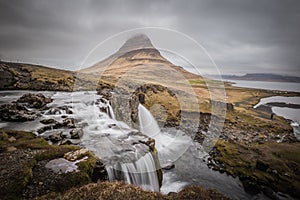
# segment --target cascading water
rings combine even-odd
[[[113,109],[108,101],[104,99],[93,101],[91,100],[92,98],[85,97],[84,100],[79,98],[78,103],[73,103],[74,111],[81,124],[87,124],[83,127],[84,133],[81,144],[96,154],[105,163],[110,181],[120,180],[132,184],[139,186],[146,190],[157,191],[160,189],[157,172],[157,163],[153,154],[146,143],[150,138],[142,134],[138,131],[130,127],[123,122],[115,120]],[[76,102],[76,97],[74,97],[73,102]]]
[[[138,114],[140,126],[140,131],[150,137],[154,137],[160,133],[160,129],[155,119],[152,115],[143,105],[139,104],[138,109]]]
[[[188,185],[201,185],[207,188],[214,188],[226,194],[230,197],[238,199],[253,199],[252,196],[248,196],[243,189],[242,184],[236,179],[209,169],[206,163],[203,159],[206,154],[203,154],[198,143],[193,143],[191,138],[177,130],[173,129],[165,128],[160,131],[156,126],[148,125],[155,120],[149,111],[141,105],[139,106],[140,126],[141,130],[144,134],[140,134],[137,130],[133,129],[123,122],[114,120],[112,115],[110,109],[100,109],[99,96],[94,92],[76,92],[72,93],[64,92],[53,92],[51,93],[42,91],[44,94],[53,98],[53,102],[47,105],[51,108],[59,108],[65,110],[70,109],[74,114],[67,114],[52,112],[48,112],[52,115],[43,115],[37,120],[19,123],[17,122],[1,122],[0,127],[10,130],[20,130],[35,131],[44,126],[39,121],[42,119],[54,119],[60,122],[63,120],[62,115],[76,119],[76,126],[83,128],[84,134],[80,144],[93,152],[107,164],[107,170],[110,175],[111,180],[121,180],[141,186],[145,189],[158,191],[157,175],[151,172],[155,169],[153,160],[157,161],[149,151],[149,146],[142,143],[150,139],[145,134],[154,135],[156,149],[158,153],[159,161],[162,165],[170,160],[175,163],[175,168],[170,170],[164,171],[164,176],[160,192],[167,194],[170,192],[178,192]],[[1,99],[2,103],[7,103],[17,99],[29,91],[1,91],[7,96]],[[135,173],[146,171],[143,169],[148,169],[147,174]],[[68,134],[70,129],[60,129]],[[102,106],[106,105],[107,100],[103,99]],[[148,129],[144,127],[153,127]]]
[[[117,163],[117,164],[113,166],[109,166],[106,168],[109,176],[110,181],[119,180],[121,176],[125,182],[128,183],[140,186],[141,187],[146,190],[153,191],[159,191],[160,186],[159,185],[156,166],[152,153],[148,152],[142,157],[138,160],[134,162],[124,163]]]
[[[141,132],[146,135],[156,140],[156,147],[158,150],[158,156],[161,164],[165,164],[176,161],[187,149],[191,145],[192,141],[190,137],[186,135],[180,130],[171,130],[172,134],[165,132],[161,131],[155,119],[149,110],[146,109],[143,105],[139,104],[138,108],[138,112],[140,128]]]

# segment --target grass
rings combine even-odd
[[[234,176],[243,177],[248,177],[248,179],[255,180],[258,184],[270,187],[274,190],[283,192],[299,198],[300,185],[300,175],[299,171],[300,165],[300,143],[272,143],[272,142],[261,144],[256,143],[249,145],[245,145],[219,140],[216,145],[216,148],[221,154],[215,158],[219,162],[224,164],[227,173]],[[256,167],[258,160],[270,166],[264,171]]]
[[[21,66],[23,67],[21,68],[25,69],[31,73],[31,78],[33,81],[44,82],[49,84],[65,86],[70,88],[73,86],[74,82],[74,78],[72,72],[64,70],[60,70],[52,68],[45,67],[39,66],[27,65],[25,64]]]
[[[33,154],[20,162],[18,167],[11,172],[11,178],[8,184],[3,186],[0,193],[4,197],[10,199],[20,199],[23,191],[32,178],[32,170],[38,162],[51,160],[57,158],[63,157],[65,153],[79,149],[79,147],[77,146],[66,145],[62,146],[52,146],[47,143],[43,138],[38,138],[33,134],[28,132],[20,131],[14,131],[0,130],[0,156],[8,154],[9,157],[10,153],[6,151],[8,147],[14,146],[17,150],[15,151],[37,151],[37,153]],[[56,183],[56,192],[63,192],[75,186],[79,186],[91,182],[91,177],[93,173],[93,170],[96,164],[96,157],[91,153],[89,152],[85,155],[89,158],[82,162],[78,163],[79,172],[73,173],[61,174],[65,177]],[[17,140],[13,141],[8,141],[12,136]],[[12,166],[4,166],[8,168]]]
[[[179,200],[183,199],[200,200],[217,200],[221,199],[225,200],[230,199],[215,191],[211,190],[207,190],[199,186],[190,186],[186,188],[180,192],[169,195],[165,195],[155,192],[145,191],[138,187],[133,185],[122,183],[124,182],[99,182],[82,186],[82,187],[73,188],[62,194],[52,193],[37,199],[43,200],[46,199],[74,200],[78,199],[96,199],[107,200],[111,199],[120,200],[126,199],[145,200],[143,199],[152,200],[158,200],[156,199],[165,200]]]

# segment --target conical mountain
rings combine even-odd
[[[130,72],[139,70],[143,71],[141,66],[144,66],[144,68],[147,68],[147,72],[152,71],[156,71],[163,68],[171,68],[181,73],[184,77],[189,78],[199,78],[199,76],[189,72],[182,68],[173,64],[161,55],[159,51],[154,47],[149,37],[144,34],[137,34],[132,37],[126,41],[118,51],[104,60],[97,63],[92,66],[82,70],[79,72],[87,73],[100,74],[105,76],[109,76],[120,77],[122,74]]]
[[[153,44],[152,44],[150,39],[144,34],[137,34],[126,41],[123,46],[119,49],[119,53],[125,53],[134,50],[141,49],[145,49],[150,48],[154,49],[154,48]]]

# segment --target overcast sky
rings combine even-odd
[[[300,76],[300,0],[261,0],[253,1],[233,0],[219,1],[215,0],[163,1],[147,0],[125,1],[69,0],[0,0],[0,59],[5,60],[43,64],[65,69],[77,69],[89,51],[97,44],[110,36],[129,29],[145,27],[159,27],[173,29],[188,35],[204,46],[216,63],[223,74],[236,74],[260,72],[267,72]],[[192,54],[194,50],[192,46],[188,51]],[[194,57],[198,57],[195,49]]]

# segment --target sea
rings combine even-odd
[[[234,87],[235,86],[240,87],[251,88],[282,91],[285,92],[300,92],[300,87],[300,83],[280,82],[269,82],[257,81],[235,80],[222,80],[225,81],[232,82]],[[300,109],[286,107],[282,107],[272,106],[271,108],[273,113],[279,116],[281,116],[290,121],[290,123],[293,128],[295,136],[299,141],[300,139]],[[279,96],[275,96],[264,98],[262,98],[258,104],[254,106],[254,108],[258,107],[258,106],[267,104],[268,103],[273,103],[277,102],[280,103],[293,104],[300,105],[300,94],[299,95],[290,97]]]

